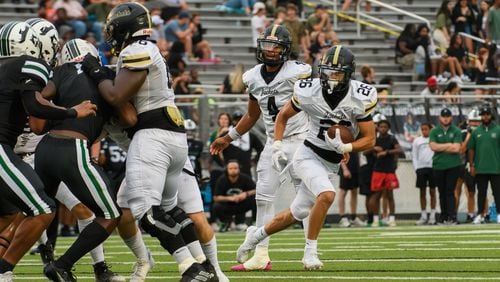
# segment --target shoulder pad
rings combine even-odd
[[[154,44],[150,43],[144,45],[137,42],[135,42],[125,48],[120,54],[120,58],[122,59],[122,67],[133,70],[141,70],[148,69],[153,63],[153,56],[154,48],[158,48]]]

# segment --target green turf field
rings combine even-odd
[[[500,281],[500,226],[491,224],[478,226],[469,225],[420,227],[406,226],[391,228],[358,228],[340,229],[336,227],[323,230],[319,242],[319,254],[326,267],[322,271],[310,272],[303,271],[301,261],[304,243],[302,230],[292,230],[280,233],[272,238],[270,252],[273,263],[273,270],[269,272],[255,272],[235,273],[228,270],[234,264],[235,251],[243,239],[244,233],[218,233],[219,258],[223,269],[232,281],[362,281]],[[156,262],[154,269],[150,273],[148,281],[175,281],[180,278],[173,260],[158,244],[153,238],[146,236],[147,244],[152,251]],[[105,244],[106,258],[114,271],[128,277],[134,262],[131,254],[118,236],[112,236]],[[27,255],[15,269],[16,280],[39,281],[45,280],[41,273],[42,267],[39,257]],[[74,268],[79,281],[93,281],[93,274],[89,256],[85,256]],[[74,238],[59,238],[55,255],[60,254],[67,248]]]

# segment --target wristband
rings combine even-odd
[[[352,144],[353,143],[348,143],[344,145],[343,151],[344,153],[348,153],[352,152],[353,149]]]
[[[236,130],[234,126],[233,129],[232,127],[228,133],[228,136],[234,141],[239,139],[240,137],[241,139],[241,136]]]

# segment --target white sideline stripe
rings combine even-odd
[[[270,279],[274,280],[279,279],[284,279],[288,280],[295,279],[320,280],[330,279],[347,280],[416,280],[432,280],[430,281],[439,280],[449,281],[452,280],[464,280],[468,281],[473,280],[483,281],[485,280],[500,281],[500,278],[492,277],[435,277],[437,276],[429,277],[414,277],[402,276],[398,277],[382,276],[324,276],[326,275],[318,276],[270,276],[272,275],[264,276],[233,276],[229,275],[228,278],[233,279]],[[43,276],[19,277],[15,276],[15,280],[44,280],[47,278]],[[181,276],[149,276],[148,274],[147,279],[177,279]],[[78,279],[95,279],[95,276],[78,276]]]
[[[500,230],[450,230],[446,232],[438,231],[426,231],[404,232],[393,232],[381,233],[380,236],[397,236],[418,235],[436,235],[451,234],[455,235],[462,234],[468,234],[466,235],[475,234],[486,234],[484,233],[493,234],[500,234]]]
[[[438,262],[475,262],[479,261],[484,262],[496,262],[500,261],[500,258],[469,258],[431,259],[407,259],[401,258],[403,259],[322,259],[322,262],[331,263],[345,263],[368,262],[429,262],[433,261]],[[16,265],[21,266],[35,266],[42,265],[42,262],[39,260],[23,260]],[[295,260],[272,260],[273,263],[298,263],[302,264],[302,260],[299,259]],[[135,261],[125,262],[114,261],[110,261],[110,265],[131,265],[135,264]],[[176,261],[155,261],[155,265],[177,265]],[[87,257],[85,257],[77,264],[82,265],[93,265],[89,257],[87,262],[82,262]],[[224,264],[236,264],[236,262],[232,260],[230,261],[225,260],[223,261],[219,261],[219,263]],[[106,258],[110,258],[107,255]]]

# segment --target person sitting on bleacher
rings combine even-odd
[[[164,29],[165,39],[171,44],[177,42],[181,42],[184,47],[186,55],[191,58],[195,56],[193,55],[192,36],[192,29],[190,26],[190,15],[185,11],[181,11],[177,16],[172,19],[165,25]]]
[[[64,8],[66,10],[68,18],[68,22],[72,27],[75,33],[75,38],[82,38],[87,31],[87,25],[89,25],[89,31],[94,33],[98,42],[101,42],[102,36],[102,24],[95,21],[91,22],[87,22],[88,13],[78,0],[57,0],[54,4],[54,9]]]
[[[395,49],[396,55],[396,62],[402,66],[409,67],[413,68],[415,59],[415,51],[417,47],[416,34],[416,28],[414,24],[408,23],[405,27],[396,41],[396,45]]]

